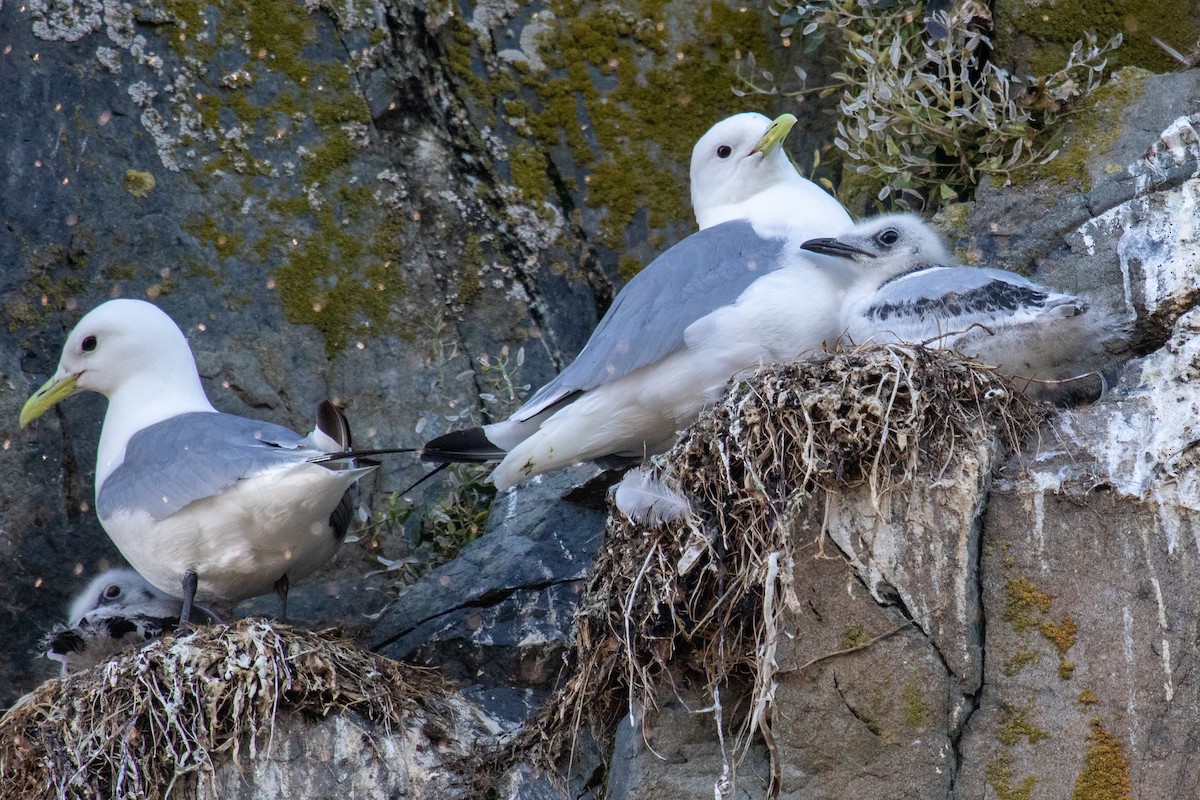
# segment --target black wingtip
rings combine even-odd
[[[425,461],[435,463],[488,463],[501,460],[507,453],[490,441],[481,427],[476,427],[449,432],[430,441],[420,451],[420,458]]]
[[[309,459],[309,463],[327,463],[337,461],[353,460],[357,461],[359,466],[377,466],[380,462],[369,459],[366,457],[383,455],[404,454],[419,452],[418,448],[383,448],[377,449],[347,451],[323,454]]]
[[[318,407],[316,423],[317,429],[337,442],[341,450],[346,451],[352,450],[352,440],[348,421],[343,411],[327,399],[321,401]]]
[[[400,492],[399,496],[403,497],[439,473],[451,466],[451,462],[438,463],[432,470]]]

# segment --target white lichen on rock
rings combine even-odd
[[[100,29],[103,21],[103,3],[98,0],[83,0],[77,3],[70,0],[29,0],[27,7],[33,20],[32,31],[36,37],[50,41],[77,41]]]
[[[130,5],[120,0],[104,0],[104,19],[108,38],[123,49],[130,49],[135,43],[136,34],[134,10]]]
[[[1141,312],[1152,315],[1161,309],[1177,313],[1190,296],[1200,291],[1200,152],[1200,114],[1175,119],[1141,158],[1125,169],[1135,180],[1135,196],[1086,222],[1075,232],[1089,254],[1095,255],[1097,239],[1116,239],[1124,285],[1125,302],[1131,315]],[[1164,176],[1189,162],[1192,167],[1190,175],[1176,186],[1157,189]]]
[[[544,34],[552,31],[556,18],[552,11],[544,9],[531,15],[522,28],[519,38],[519,48],[508,48],[498,52],[497,56],[500,60],[510,63],[524,63],[533,73],[544,73],[548,68],[540,54],[541,40]]]
[[[120,72],[122,68],[119,52],[112,48],[104,46],[99,46],[96,50],[96,54],[97,60],[103,68],[114,74]]]
[[[144,81],[138,81],[127,87],[127,92],[134,104],[140,107],[146,107],[150,105],[154,97],[158,94],[157,90]]]
[[[401,209],[404,205],[404,201],[408,199],[408,194],[403,177],[395,169],[387,168],[377,173],[375,177],[382,186],[373,192],[373,198],[376,203],[391,209]]]
[[[146,108],[141,115],[140,120],[143,127],[152,137],[164,167],[171,171],[177,172],[181,169],[179,163],[173,155],[175,145],[177,141],[170,131],[166,122],[160,113],[154,108]]]

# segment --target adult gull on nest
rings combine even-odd
[[[718,400],[731,376],[764,363],[793,360],[837,339],[842,290],[837,262],[819,268],[799,249],[799,237],[761,237],[747,221],[731,221],[701,230],[668,250],[631,279],[620,292],[576,359],[504,422],[446,434],[427,443],[421,452],[426,461],[500,462],[491,477],[500,491],[549,470],[608,456],[640,457],[667,449],[704,406]]]
[[[745,113],[718,121],[694,146],[691,164],[692,200],[700,230],[662,254],[631,279],[619,293],[577,358],[504,422],[445,434],[424,445],[421,457],[430,462],[500,462],[490,478],[502,490],[549,470],[609,456],[640,457],[667,449],[704,406],[718,399],[731,376],[760,364],[794,359],[836,339],[843,288],[838,262],[817,268],[820,259],[801,252],[798,246],[808,237],[837,234],[851,226],[850,216],[833,197],[799,175],[780,145],[797,120],[788,113],[773,121],[758,113]]]

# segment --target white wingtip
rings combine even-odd
[[[692,512],[688,499],[679,491],[669,486],[660,477],[644,467],[637,467],[627,472],[615,490],[615,501],[618,509],[633,522],[651,527],[684,517]]]

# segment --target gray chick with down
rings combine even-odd
[[[50,633],[45,642],[47,658],[61,662],[63,675],[96,665],[119,653],[133,650],[177,628],[183,601],[169,596],[150,585],[142,576],[132,569],[111,569],[95,577],[72,603],[67,625],[58,627]],[[205,608],[193,607],[192,622],[204,624],[218,621],[217,617]]]
[[[1105,385],[1099,370],[1111,364],[1128,349],[1129,325],[1114,312],[1096,308],[1084,297],[1054,291],[1011,271],[955,265],[939,233],[913,213],[892,213],[863,220],[839,237],[807,240],[801,248],[849,263],[855,276],[842,305],[843,340],[851,344],[904,343],[951,349],[997,367],[1000,372],[1014,379],[1027,394],[1039,399],[1060,400],[1082,391],[1076,378],[1090,377],[1083,390]]]

